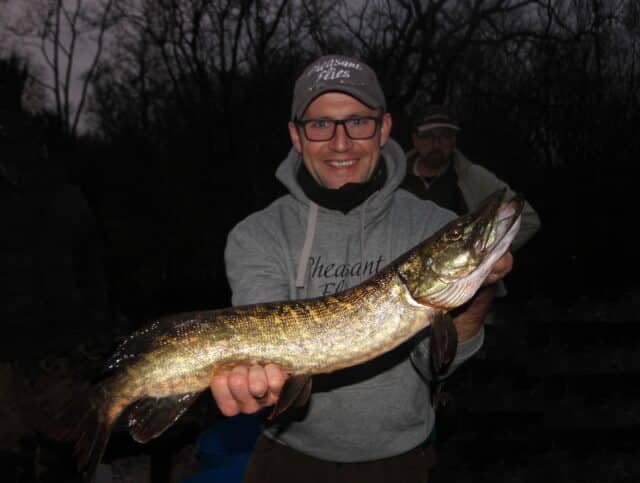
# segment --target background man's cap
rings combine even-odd
[[[307,67],[295,83],[291,114],[291,120],[300,119],[311,101],[320,95],[327,92],[342,92],[354,97],[371,108],[379,108],[386,111],[386,104],[385,97],[376,75],[370,67],[358,59],[336,55],[327,55],[319,58]]]
[[[429,105],[414,118],[413,127],[414,131],[419,133],[428,131],[432,129],[441,128],[447,128],[455,130],[460,130],[459,126],[448,109],[440,105]]]

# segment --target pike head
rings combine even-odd
[[[421,304],[440,308],[447,310],[460,306],[471,298],[482,284],[494,264],[508,249],[519,228],[524,201],[518,195],[510,200],[505,200],[506,190],[499,190],[487,198],[485,202],[476,210],[449,223],[431,237],[411,251],[398,265],[398,272],[414,299]]]

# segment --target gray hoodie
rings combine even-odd
[[[276,176],[289,189],[289,194],[278,199],[266,208],[247,217],[230,232],[225,253],[227,274],[233,293],[233,305],[240,305],[270,301],[301,299],[332,294],[359,284],[434,232],[454,217],[452,213],[398,188],[406,173],[406,159],[401,147],[390,139],[381,152],[387,169],[387,179],[383,187],[363,203],[346,214],[318,206],[307,197],[297,182],[297,172],[301,162],[300,156],[293,150],[278,168]],[[368,363],[333,373],[314,377],[314,388],[309,405],[296,419],[283,418],[265,428],[266,435],[307,455],[336,462],[358,462],[394,456],[408,451],[426,440],[433,428],[435,416],[430,401],[429,385],[425,382],[430,378],[428,338],[422,334],[395,350]],[[460,345],[450,372],[476,352],[482,345],[484,334],[482,330],[476,337]]]

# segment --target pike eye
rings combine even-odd
[[[462,236],[462,231],[459,229],[455,229],[451,231],[448,237],[450,241],[455,241],[459,240]]]

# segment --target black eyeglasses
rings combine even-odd
[[[333,139],[338,125],[342,125],[348,137],[354,140],[363,140],[372,138],[376,133],[378,126],[381,121],[381,117],[366,116],[361,117],[354,117],[342,120],[326,119],[296,120],[295,124],[303,129],[306,138],[310,141],[321,142]]]

